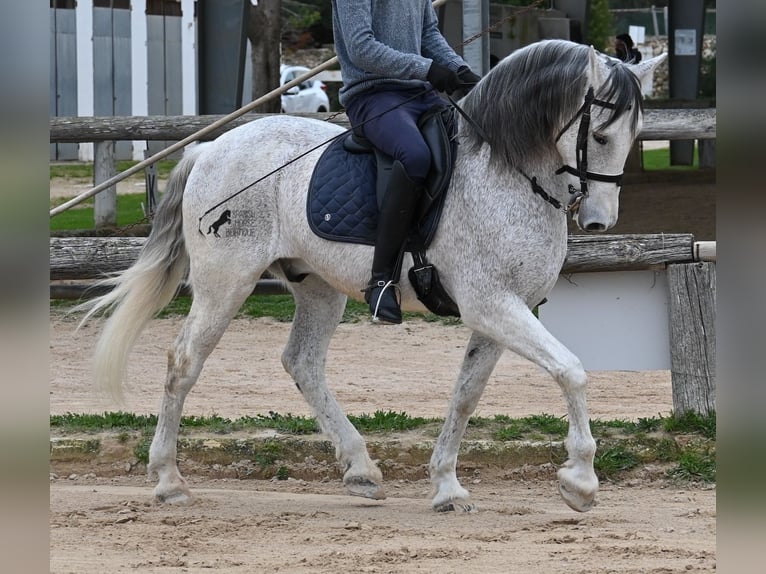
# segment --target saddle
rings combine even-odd
[[[368,140],[353,132],[331,143],[317,162],[310,182],[307,203],[307,213],[309,226],[315,234],[327,240],[374,245],[376,240],[378,210],[388,185],[393,159],[373,146]],[[416,264],[407,274],[420,300],[434,314],[459,316],[458,308],[440,284],[436,270],[427,260],[425,252],[435,233],[454,166],[457,149],[456,136],[457,124],[454,108],[439,106],[425,112],[417,124],[431,151],[432,162],[416,212],[415,219],[404,249],[411,252]]]

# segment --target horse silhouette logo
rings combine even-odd
[[[214,237],[221,237],[218,232],[218,230],[224,223],[231,224],[231,211],[227,209],[221,215],[215,222],[210,225],[207,234],[213,233]]]

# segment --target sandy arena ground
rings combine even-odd
[[[50,565],[54,573],[153,572],[245,572],[334,573],[344,571],[384,573],[440,572],[445,573],[658,573],[715,571],[716,499],[715,488],[667,482],[648,472],[618,484],[603,483],[598,506],[586,515],[570,511],[558,497],[552,466],[536,469],[504,469],[499,472],[473,472],[459,478],[471,491],[480,512],[469,514],[437,514],[430,510],[428,481],[387,481],[387,500],[371,501],[346,496],[340,481],[242,481],[188,476],[195,498],[189,507],[158,505],[151,498],[153,483],[142,476],[103,478],[87,473],[50,479]],[[379,327],[364,323],[341,325],[332,343],[327,368],[331,387],[350,413],[361,414],[381,410],[404,411],[414,416],[443,417],[468,334],[466,329],[417,321],[394,327]],[[185,414],[237,416],[268,412],[312,414],[278,361],[290,325],[269,320],[236,319],[207,363],[186,404]],[[98,323],[75,332],[75,320],[53,312],[50,330],[50,413],[99,412],[117,408],[98,399],[90,383],[88,359],[98,332]],[[493,375],[476,414],[483,415],[565,414],[565,404],[554,381],[532,363],[506,352]],[[669,372],[590,372],[589,400],[592,417],[606,419],[647,417],[668,413],[672,405]],[[157,411],[166,365],[166,349],[179,330],[181,319],[153,320],[131,356],[125,409],[148,414]]]

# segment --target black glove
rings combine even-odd
[[[457,75],[461,82],[460,87],[454,92],[453,96],[457,99],[461,99],[467,95],[479,81],[482,78],[476,74],[467,66],[463,66],[457,70]]]
[[[438,90],[446,93],[451,94],[461,86],[461,81],[456,72],[453,71],[446,67],[433,62],[427,74],[427,80]]]
[[[461,88],[466,94],[480,81],[481,77],[473,72],[468,66],[463,66],[457,70],[457,74],[462,83]]]

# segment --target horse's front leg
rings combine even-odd
[[[483,392],[488,379],[503,351],[502,346],[487,338],[474,332],[469,342],[447,416],[431,458],[429,469],[434,492],[432,504],[435,511],[472,511],[474,507],[468,491],[460,485],[456,475],[456,469],[459,447],[465,431],[469,418],[474,411]]]
[[[382,483],[382,473],[369,456],[364,439],[349,421],[341,407],[327,385],[325,374],[326,356],[331,338],[343,314],[347,298],[315,275],[309,275],[301,283],[291,285],[296,305],[295,314],[288,343],[282,355],[282,362],[285,369],[293,378],[299,390],[312,408],[322,431],[328,435],[335,445],[336,457],[344,473],[343,481],[350,494],[375,499],[382,499],[386,497]]]
[[[569,428],[565,445],[569,457],[558,471],[559,489],[564,500],[572,509],[583,512],[591,509],[595,504],[599,484],[593,466],[596,444],[591,434],[586,399],[587,376],[579,359],[549,333],[528,308],[520,301],[513,299],[507,305],[477,314],[463,317],[466,325],[483,333],[546,369],[559,384],[566,400],[569,419]]]

